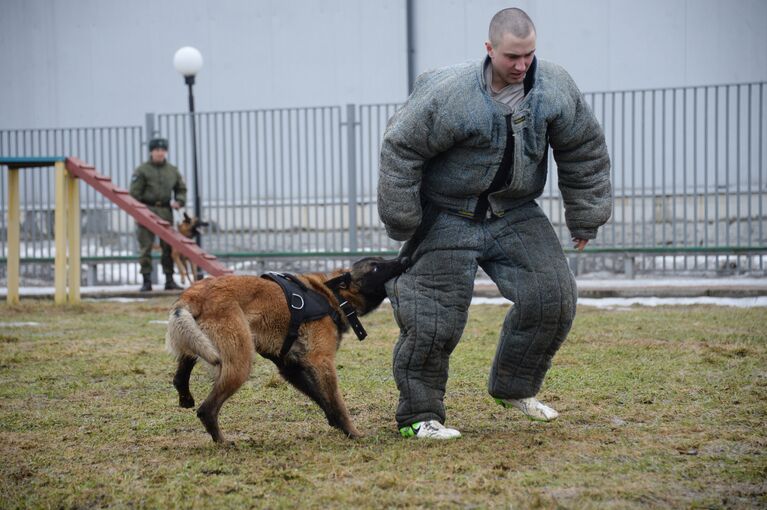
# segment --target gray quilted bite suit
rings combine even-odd
[[[457,65],[421,74],[408,101],[389,121],[382,144],[378,188],[378,211],[390,237],[405,242],[401,252],[411,257],[412,267],[386,285],[401,333],[393,354],[394,376],[400,395],[396,418],[400,427],[431,419],[445,423],[444,398],[451,354],[460,339],[466,323],[476,272],[480,266],[513,304],[505,318],[487,386],[491,396],[498,398],[526,398],[537,394],[555,353],[567,336],[575,314],[577,290],[557,236],[535,199],[541,195],[547,176],[547,149],[551,145],[556,163],[567,225],[573,237],[591,240],[611,215],[610,163],[602,129],[567,71],[552,63],[535,58],[525,78],[525,97],[513,111],[487,94],[483,70],[489,59],[480,62]]]

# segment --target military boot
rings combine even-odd
[[[182,290],[182,287],[180,286],[174,281],[172,273],[166,273],[165,290]]]
[[[140,289],[141,292],[145,292],[152,291],[151,274],[142,274],[143,279],[143,283],[141,288]]]

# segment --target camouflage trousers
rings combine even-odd
[[[152,261],[151,256],[156,237],[154,233],[141,225],[137,225],[137,237],[139,248],[139,260],[141,274],[151,274],[152,270]],[[160,239],[161,255],[161,265],[165,274],[174,274],[174,265],[171,255],[172,251],[172,247]],[[150,210],[162,218],[172,223],[173,219],[172,209],[168,207],[150,207]]]

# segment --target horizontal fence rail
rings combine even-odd
[[[569,254],[576,273],[675,274],[766,274],[767,139],[765,83],[648,90],[585,93],[586,99],[604,129],[612,164],[614,214],[585,255]],[[329,269],[365,253],[394,254],[400,245],[388,238],[377,214],[378,161],[384,129],[399,103],[195,113],[201,216],[211,224],[203,236],[203,246],[239,272],[257,272],[269,269],[302,271]],[[146,126],[57,129],[0,130],[0,156],[75,156],[89,163],[127,189],[133,169],[148,157],[147,140],[157,134],[170,140],[169,160],[180,168],[189,188],[187,210],[194,211],[190,114],[147,114]],[[85,186],[81,190],[83,259],[89,284],[133,283],[139,280],[134,220]],[[54,279],[49,259],[53,256],[53,173],[39,168],[21,172],[23,279],[28,284],[47,284]],[[570,244],[557,182],[556,162],[549,153],[549,179],[540,200],[566,249]],[[7,168],[0,168],[0,209],[7,212]],[[5,217],[3,213],[0,236],[1,255],[7,254]]]

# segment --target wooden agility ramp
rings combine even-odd
[[[132,216],[139,223],[151,231],[192,262],[212,276],[218,276],[234,272],[225,266],[215,256],[204,251],[195,243],[194,239],[187,238],[174,229],[172,224],[156,215],[144,204],[133,198],[128,191],[112,183],[111,178],[96,171],[95,167],[70,156],[66,161],[66,168],[71,174],[87,183],[112,202]]]
[[[193,240],[182,235],[167,221],[154,214],[146,205],[131,197],[128,191],[114,184],[109,176],[99,173],[94,166],[73,157],[0,158],[0,164],[9,166],[8,283],[7,299],[10,304],[19,303],[19,272],[20,228],[18,169],[45,166],[55,166],[56,209],[55,220],[55,290],[54,299],[57,304],[80,302],[80,209],[77,179],[82,180],[130,215],[140,224],[148,229],[210,275],[217,276],[234,273],[231,269],[224,266],[215,256],[204,251]]]

